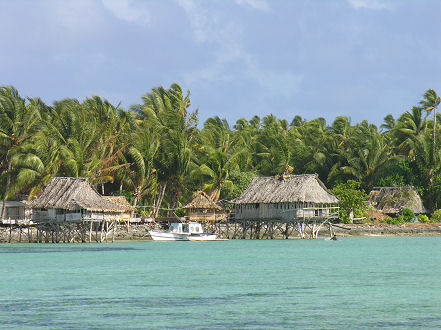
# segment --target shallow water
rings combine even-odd
[[[220,329],[318,328],[363,328],[382,327],[409,328],[441,328],[441,237],[355,237],[336,240],[234,240],[218,242],[158,242],[148,241],[100,244],[0,244],[0,325],[4,328],[53,328],[77,329],[84,328],[127,329],[165,328]]]

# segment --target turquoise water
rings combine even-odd
[[[82,329],[86,328],[121,329],[187,329],[253,329],[286,328],[370,328],[377,327],[414,328],[441,328],[441,237],[366,237],[362,238],[341,238],[337,241],[322,240],[234,240],[219,242],[155,242],[151,241],[98,244],[0,244],[0,324],[1,328]]]

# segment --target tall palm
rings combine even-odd
[[[6,179],[6,183],[4,193],[4,201],[0,216],[3,219],[7,198],[12,196],[15,192],[11,191],[13,176],[13,157],[20,152],[20,148],[32,137],[33,133],[36,129],[39,122],[40,114],[37,107],[33,106],[27,106],[24,99],[20,97],[18,91],[13,87],[0,87],[0,152],[2,156],[2,160],[0,166],[3,170],[2,174]]]
[[[407,156],[411,153],[411,145],[410,141],[415,137],[425,132],[426,121],[422,114],[423,109],[419,107],[412,107],[411,112],[407,111],[398,118],[397,122],[396,127],[394,131],[393,130],[394,142],[397,147],[398,152]]]
[[[138,109],[139,119],[149,122],[155,130],[159,133],[161,143],[158,151],[158,155],[155,159],[155,167],[158,172],[158,177],[163,186],[169,186],[171,210],[169,216],[177,208],[178,202],[182,192],[184,180],[189,171],[192,152],[192,148],[197,132],[197,111],[193,113],[189,113],[187,109],[190,105],[190,92],[184,95],[180,86],[176,82],[168,89],[161,87],[155,88],[149,93],[143,96],[143,105],[141,109]]]
[[[433,150],[435,150],[436,130],[436,110],[440,103],[441,99],[433,89],[430,89],[425,92],[423,96],[424,98],[420,103],[428,113],[433,111],[433,146],[434,144]],[[435,155],[433,153],[433,159],[435,159]]]
[[[380,175],[382,170],[390,163],[395,161],[396,159],[385,137],[377,131],[375,125],[360,124],[362,125],[357,125],[357,131],[353,146],[347,151],[346,156],[347,165],[341,168],[344,173],[351,175],[369,187],[374,183],[376,178]]]
[[[195,160],[197,167],[192,170],[192,177],[198,178],[202,178],[204,191],[208,192],[214,201],[218,200],[222,191],[225,190],[227,194],[231,193],[234,187],[233,183],[230,179],[230,172],[238,168],[238,160],[246,151],[244,144],[242,142],[242,136],[237,134],[233,135],[227,120],[216,117],[207,119],[199,135],[199,144],[197,156]]]
[[[389,133],[395,129],[396,125],[396,121],[393,116],[392,114],[389,114],[385,116],[383,120],[384,121],[383,124],[380,125],[380,127],[385,133]]]

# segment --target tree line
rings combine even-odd
[[[434,90],[426,90],[419,103],[395,118],[388,113],[380,127],[366,121],[352,123],[350,118],[338,115],[331,124],[323,118],[307,120],[296,114],[290,122],[270,114],[264,117],[241,118],[231,126],[226,119],[215,117],[207,119],[202,127],[198,128],[198,110],[191,111],[190,91],[184,93],[176,82],[168,88],[158,87],[142,96],[142,103],[123,109],[98,96],[87,98],[82,102],[75,99],[66,99],[47,105],[39,98],[23,98],[15,88],[7,86],[0,88],[0,196],[4,200],[23,194],[33,198],[53,176],[87,177],[101,194],[123,195],[146,216],[152,216],[180,214],[180,208],[196,190],[204,190],[215,200],[230,200],[240,194],[254,177],[287,174],[317,173],[329,189],[349,180],[358,181],[361,188],[367,191],[376,186],[412,185],[417,188],[428,208],[435,209],[441,204],[441,187],[440,116],[435,112],[441,100]]]

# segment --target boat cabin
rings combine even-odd
[[[202,227],[200,223],[191,222],[189,223],[171,223],[169,230],[170,233],[182,233],[195,234],[199,234],[203,233]]]

